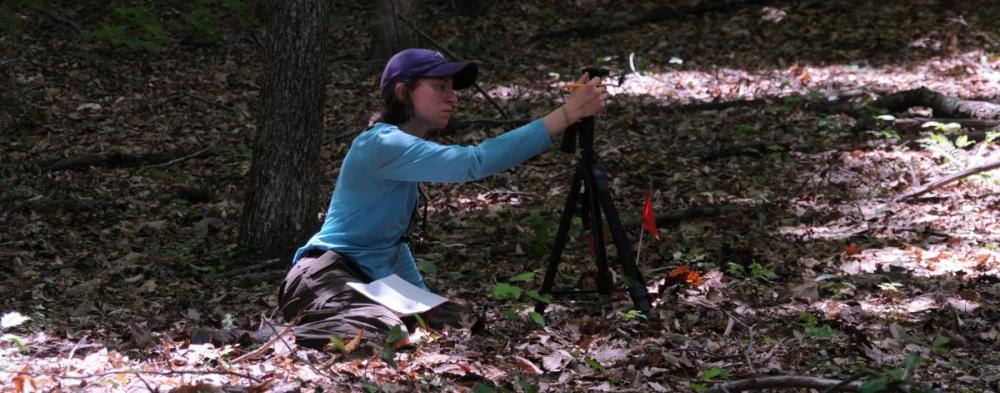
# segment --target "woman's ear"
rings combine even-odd
[[[398,83],[395,85],[394,94],[395,96],[398,101],[403,102],[405,99],[407,95],[406,86],[404,83]]]

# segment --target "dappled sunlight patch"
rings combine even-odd
[[[972,51],[946,58],[934,58],[908,65],[872,67],[862,63],[815,66],[793,65],[787,68],[755,71],[722,67],[705,70],[672,69],[672,64],[660,65],[667,71],[628,75],[623,85],[608,87],[612,94],[651,96],[664,101],[683,103],[746,100],[751,100],[812,92],[829,101],[844,100],[838,93],[862,87],[866,90],[897,91],[923,86],[946,95],[996,97],[1000,83],[1000,58],[981,51]],[[958,75],[965,81],[961,86],[951,82]]]
[[[858,299],[860,310],[865,313],[888,319],[907,318],[923,312],[938,310],[953,309],[960,312],[973,312],[981,306],[980,302],[964,299],[961,295],[942,292],[925,293],[908,297],[896,291],[891,294],[884,293],[889,291],[881,293],[873,293]]]
[[[874,273],[878,271],[890,272],[895,267],[908,271],[912,276],[929,277],[957,274],[968,279],[985,275],[1000,276],[1000,265],[997,252],[984,248],[977,248],[966,246],[952,247],[945,244],[930,245],[927,249],[914,246],[873,248],[863,250],[839,263],[838,269],[842,274],[851,275]]]

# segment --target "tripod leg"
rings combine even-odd
[[[570,187],[570,191],[560,218],[560,222],[556,237],[545,274],[542,286],[539,293],[543,294],[551,292],[561,257],[561,254],[565,247],[568,239],[568,234],[573,216],[577,209],[583,183],[582,170],[577,170],[573,177]],[[544,313],[546,306],[545,302],[537,301],[535,309],[539,313]]]
[[[645,286],[645,282],[640,272],[634,262],[635,255],[627,239],[609,189],[606,174],[602,169],[595,167],[592,171],[595,183],[595,193],[606,216],[610,231],[621,261],[625,277],[625,282],[628,288],[630,296],[636,308],[641,312],[648,315],[651,309],[650,299]]]
[[[612,284],[607,261],[607,254],[606,245],[604,237],[604,226],[601,214],[601,204],[598,195],[599,186],[597,185],[593,174],[593,170],[588,168],[584,178],[584,196],[585,200],[589,201],[588,206],[590,210],[590,233],[594,241],[597,266],[597,273],[596,280],[598,291],[603,294],[611,296]]]

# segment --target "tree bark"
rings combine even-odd
[[[323,0],[272,0],[268,22],[268,34],[265,45],[265,67],[262,74],[261,111],[250,172],[250,182],[240,225],[239,244],[243,253],[265,256],[288,256],[290,251],[302,243],[317,228],[316,216],[324,208],[320,204],[320,190],[316,181],[320,173],[320,149],[322,140],[325,88],[328,77],[325,64],[325,50],[329,35],[330,2]]]
[[[379,69],[386,63],[391,56],[403,49],[421,46],[420,36],[409,25],[399,18],[399,16],[412,21],[416,20],[416,15],[417,0],[376,0],[375,5],[375,19],[373,35],[374,41],[372,59]]]

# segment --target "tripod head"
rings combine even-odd
[[[593,153],[593,141],[594,137],[593,133],[595,122],[594,116],[589,116],[576,123],[571,125],[565,130],[561,146],[562,151],[569,153],[575,153],[577,146],[586,153]],[[590,67],[583,70],[591,78],[599,77],[606,78],[610,75],[608,69]]]

